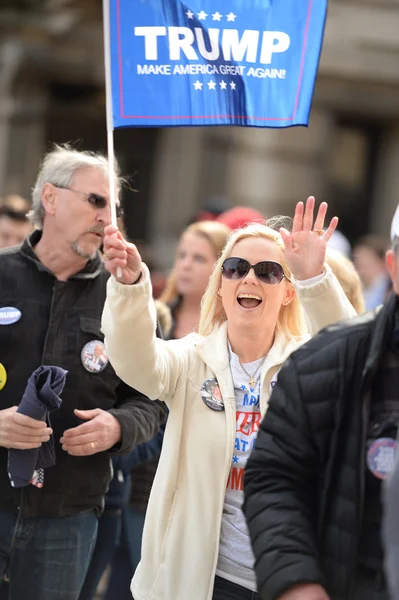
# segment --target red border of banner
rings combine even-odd
[[[116,0],[117,22],[118,61],[119,65],[119,85],[120,107],[120,118],[125,119],[166,119],[170,120],[175,119],[249,119],[261,121],[291,121],[295,119],[298,107],[301,89],[305,58],[306,49],[309,32],[309,26],[311,15],[313,0],[309,0],[308,8],[301,59],[297,90],[293,113],[291,117],[284,118],[280,117],[261,117],[230,115],[214,115],[164,116],[137,116],[124,115],[124,108],[123,77],[122,60],[121,39],[120,16],[120,0]]]

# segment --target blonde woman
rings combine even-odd
[[[201,221],[188,226],[182,234],[178,244],[174,266],[168,278],[165,290],[159,299],[166,303],[171,309],[173,322],[171,331],[167,334],[167,338],[180,338],[187,334],[198,330],[200,315],[200,304],[216,261],[219,257],[225,245],[228,236],[230,232],[230,228],[223,224],[215,221]]]
[[[200,304],[216,261],[221,253],[231,230],[226,225],[213,221],[202,221],[188,226],[182,234],[178,243],[174,265],[168,277],[166,287],[162,295],[156,302],[158,321],[162,318],[160,326],[164,339],[172,339],[179,338],[198,329],[200,317]],[[106,597],[108,599],[116,597],[120,600],[131,598],[130,589],[131,580],[141,556],[142,534],[149,496],[158,464],[158,458],[139,464],[132,473],[129,506],[123,509],[123,534],[113,559]],[[151,453],[156,454],[156,449],[161,448],[164,432],[162,428],[155,438],[139,450],[144,453],[144,448],[149,448]]]
[[[324,265],[326,244],[337,224],[333,218],[326,232],[322,234],[327,205],[323,202],[313,225],[314,198],[309,198],[305,210],[302,202],[297,205],[292,233],[282,229],[281,234],[261,224],[254,224],[232,233],[215,267],[203,300],[199,333],[168,342],[155,338],[155,316],[148,271],[134,246],[126,243],[114,226],[107,227],[105,241],[106,267],[114,276],[119,266],[122,272],[120,280],[112,276],[103,316],[103,328],[110,360],[119,376],[151,398],[165,400],[170,410],[160,462],[150,497],[144,531],[141,562],[131,583],[134,600],[254,600],[258,598],[251,544],[241,507],[243,498],[243,472],[280,367],[292,351],[310,337],[302,324],[301,302],[306,312],[310,306],[312,327],[316,330],[329,322],[352,316],[355,312],[329,268]]]
[[[362,289],[362,285],[359,274],[357,272],[354,263],[348,258],[336,250],[328,248],[327,247],[326,262],[330,267],[337,278],[345,293],[358,315],[363,314],[366,310]]]

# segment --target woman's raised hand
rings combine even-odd
[[[103,245],[103,260],[106,269],[122,283],[127,284],[135,283],[140,277],[142,269],[142,259],[135,245],[124,240],[119,230],[114,225],[110,225],[105,228],[105,235]]]
[[[328,206],[326,202],[321,203],[315,221],[314,214],[315,198],[311,196],[307,199],[305,208],[303,202],[299,202],[296,206],[292,229],[291,233],[282,227],[280,231],[285,247],[285,257],[288,267],[295,278],[299,280],[304,280],[312,278],[323,273],[327,243],[338,225],[338,217],[333,217],[328,227],[324,232],[324,223]]]

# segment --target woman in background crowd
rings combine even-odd
[[[189,225],[183,233],[179,241],[174,266],[168,278],[166,286],[160,300],[166,303],[172,311],[173,323],[168,338],[180,338],[187,334],[198,330],[200,315],[200,305],[216,261],[223,249],[230,231],[229,226],[213,221],[201,221]]]
[[[372,310],[383,303],[391,288],[391,284],[386,265],[385,258],[385,254],[388,246],[385,240],[375,235],[368,235],[359,239],[354,246],[353,255],[353,259],[355,266],[363,285],[363,294],[367,310]]]
[[[110,278],[103,318],[103,327],[110,359],[116,371],[124,380],[153,398],[162,398],[170,409],[160,461],[150,498],[144,533],[142,559],[131,585],[134,600],[173,600],[194,597],[198,600],[245,600],[258,599],[251,546],[244,516],[241,510],[243,473],[279,369],[290,353],[309,337],[303,324],[300,300],[312,326],[311,334],[333,321],[356,315],[336,278],[325,264],[326,244],[338,222],[335,217],[323,235],[323,228],[327,205],[323,202],[314,223],[314,198],[309,198],[305,212],[302,202],[297,205],[292,234],[285,230],[279,233],[261,224],[254,224],[232,233],[212,274],[202,305],[199,332],[179,340],[165,341],[154,338],[154,310],[148,272],[135,247],[126,243],[114,227],[108,227],[104,244],[106,268],[114,275],[119,266],[122,272],[120,280]]]
[[[362,286],[360,278],[355,268],[355,266],[351,260],[338,251],[327,248],[326,262],[331,268],[334,274],[337,278],[348,299],[356,311],[359,315],[365,312],[366,309],[362,291]]]

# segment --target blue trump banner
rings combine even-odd
[[[185,0],[110,0],[110,23],[113,123],[115,128],[137,126],[193,126],[226,125],[268,127],[285,127],[297,125],[307,125],[308,121],[322,43],[328,0]]]

